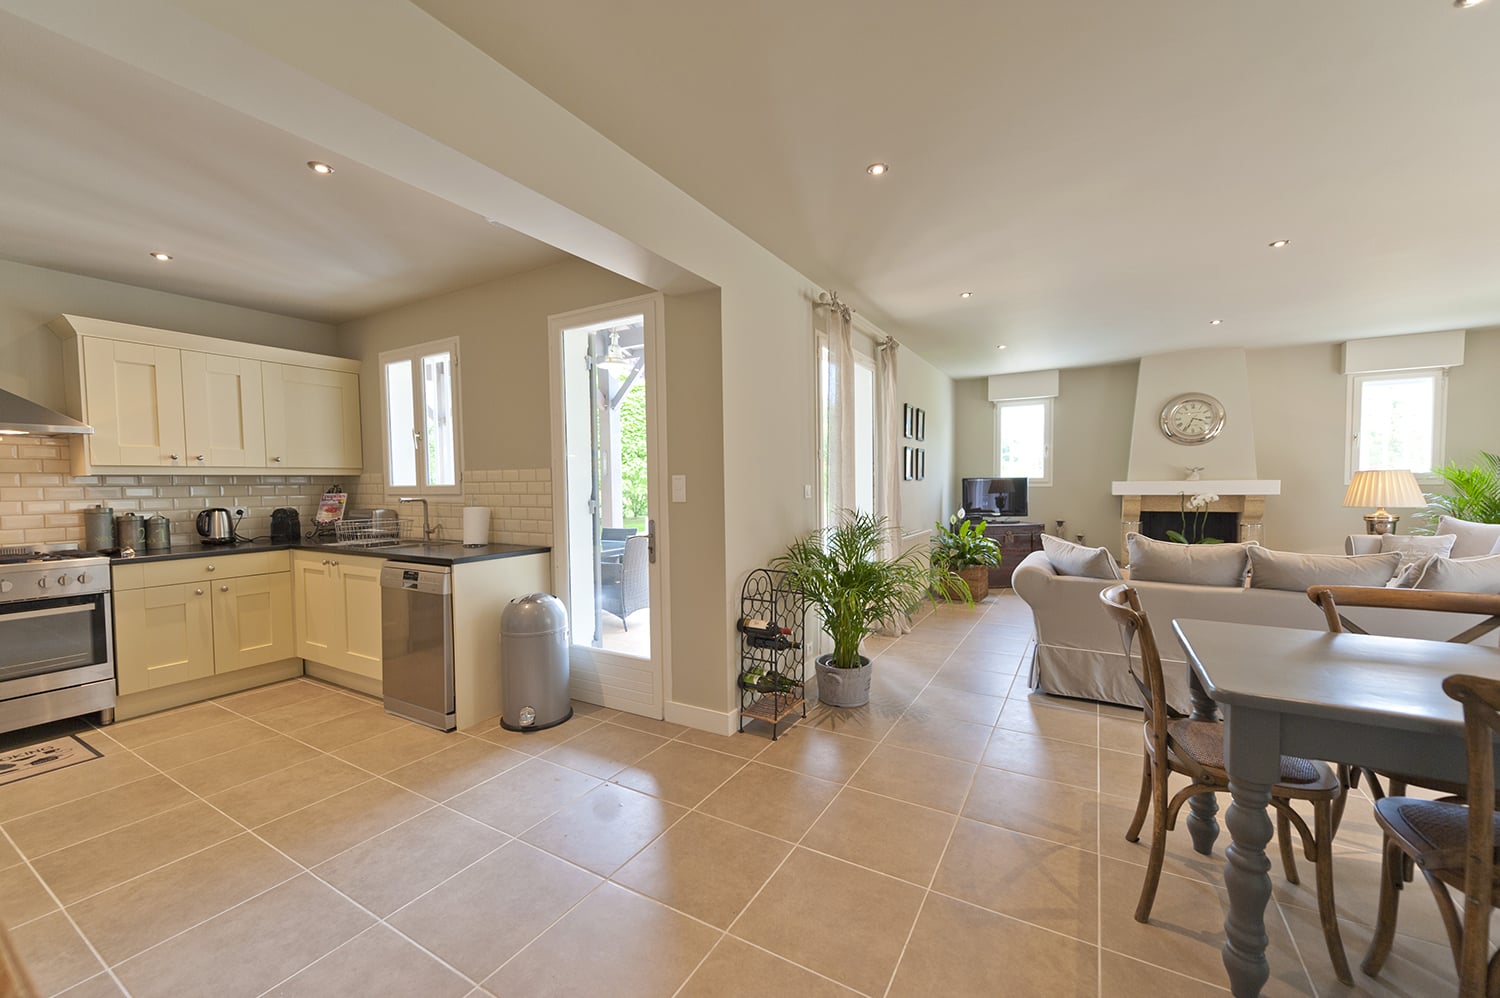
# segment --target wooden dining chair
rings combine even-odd
[[[1500,904],[1500,884],[1496,878],[1495,844],[1500,835],[1500,817],[1495,814],[1494,738],[1500,731],[1500,680],[1456,674],[1443,680],[1444,693],[1463,704],[1469,793],[1467,804],[1451,799],[1433,801],[1389,795],[1375,803],[1375,817],[1386,836],[1375,932],[1361,967],[1366,974],[1377,975],[1390,952],[1394,937],[1399,893],[1405,881],[1403,867],[1407,858],[1422,872],[1436,898],[1458,972],[1462,998],[1500,995],[1500,955],[1489,955],[1490,910]],[[1462,914],[1453,900],[1453,889],[1463,897]]]
[[[1369,633],[1346,616],[1339,608],[1362,607],[1443,612],[1477,615],[1484,619],[1446,639],[1447,643],[1470,643],[1500,628],[1500,595],[1370,587],[1332,586],[1314,586],[1307,590],[1308,598],[1322,609],[1330,633]],[[1388,791],[1382,787],[1374,772],[1362,767],[1340,764],[1339,779],[1347,791],[1354,789],[1363,781],[1376,801],[1387,795],[1401,796],[1409,786],[1419,786],[1460,797],[1466,792],[1463,785],[1427,779],[1416,779],[1400,773],[1381,772],[1390,785]],[[1335,832],[1341,820],[1348,794],[1334,808]]]
[[[1134,917],[1139,922],[1148,922],[1165,858],[1165,841],[1183,805],[1196,794],[1228,792],[1229,787],[1224,758],[1224,733],[1222,722],[1191,719],[1172,709],[1166,701],[1160,654],[1150,622],[1134,589],[1124,583],[1101,591],[1100,600],[1120,628],[1128,668],[1144,699],[1144,759],[1137,808],[1125,837],[1129,842],[1137,842],[1149,808],[1154,820],[1146,875]],[[1336,918],[1331,852],[1333,834],[1332,807],[1342,792],[1338,779],[1328,764],[1294,757],[1281,757],[1281,781],[1271,789],[1271,806],[1276,810],[1279,845],[1287,879],[1298,882],[1291,829],[1296,827],[1307,858],[1315,864],[1318,906],[1328,952],[1338,978],[1345,984],[1353,983]],[[1314,828],[1292,807],[1291,800],[1304,800],[1312,803]],[[1172,773],[1185,775],[1190,783],[1169,797],[1169,780]],[[1135,647],[1139,649],[1140,673],[1135,669]]]

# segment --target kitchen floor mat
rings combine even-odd
[[[100,758],[102,754],[77,736],[72,735],[10,750],[0,753],[0,786],[77,764]]]

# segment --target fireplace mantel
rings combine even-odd
[[[1251,496],[1275,496],[1281,493],[1281,480],[1214,480],[1205,479],[1201,480],[1112,481],[1112,494],[1118,496],[1170,495],[1175,496],[1181,494],[1194,495],[1208,493],[1224,496],[1232,495]]]

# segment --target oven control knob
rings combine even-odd
[[[59,586],[65,586],[70,582],[69,578],[65,575],[60,575],[57,580]]]
[[[8,580],[0,580],[0,593],[7,593],[13,590],[13,584]]]
[[[47,578],[41,576],[38,580],[38,586],[43,589],[47,588],[48,582]]]
[[[77,577],[77,581],[81,584],[85,584],[89,581],[89,577],[86,574],[80,573]]]

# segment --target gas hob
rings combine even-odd
[[[108,592],[110,588],[109,558],[95,553],[79,551],[76,547],[0,547],[0,603]]]

